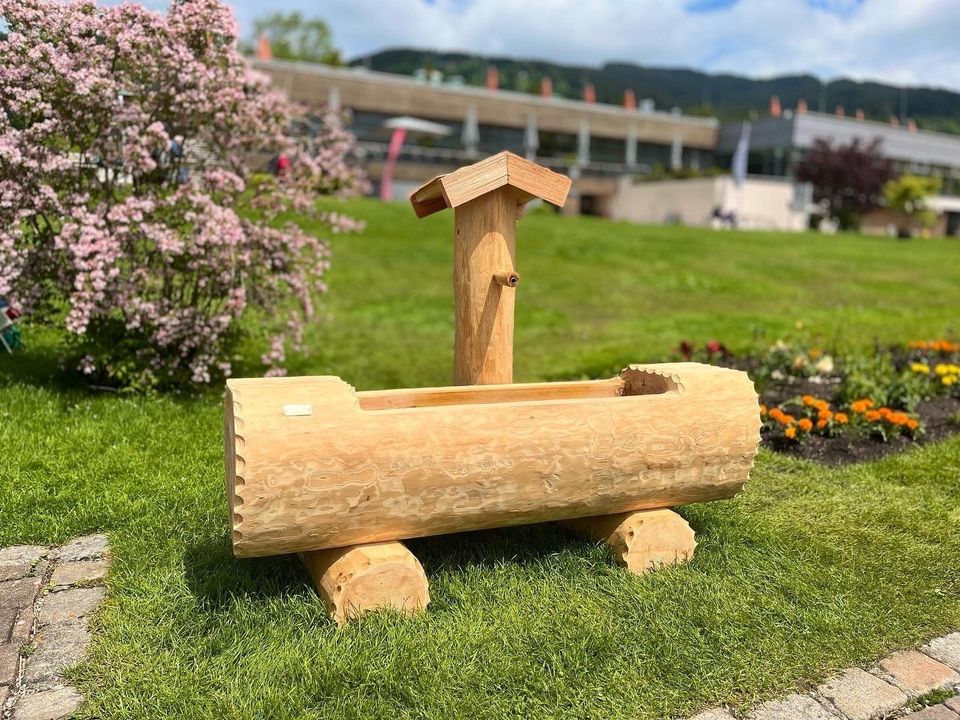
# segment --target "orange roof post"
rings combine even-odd
[[[777,95],[772,95],[769,102],[769,115],[774,118],[781,117],[782,113],[782,108],[780,100]]]
[[[547,98],[552,97],[553,93],[553,87],[552,80],[549,76],[544,76],[541,81],[541,96]]]
[[[259,60],[272,60],[273,56],[271,43],[267,33],[261,33],[258,39],[256,54],[256,58]]]
[[[636,109],[636,98],[634,90],[630,88],[624,90],[623,103],[624,108],[631,111]]]
[[[591,104],[596,102],[596,93],[595,88],[592,82],[587,82],[583,89],[583,100],[587,103],[591,103]]]
[[[486,82],[486,87],[488,90],[495,91],[499,89],[499,75],[497,67],[493,65],[487,67]]]
[[[487,159],[433,179],[416,190],[410,198],[416,215],[422,218],[447,208],[454,208],[455,236],[454,264],[455,324],[455,352],[454,385],[513,383],[513,338],[515,289],[521,279],[515,268],[516,225],[526,203],[535,197],[557,206],[564,205],[571,185],[571,179],[509,152],[502,152]]]

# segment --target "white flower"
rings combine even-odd
[[[834,362],[831,356],[825,355],[815,364],[815,368],[818,374],[831,374],[834,370]]]

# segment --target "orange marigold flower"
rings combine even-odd
[[[816,426],[819,429],[823,429],[827,426],[829,421],[826,419],[822,418],[817,421]]]
[[[896,412],[888,415],[886,419],[891,423],[898,426],[907,424],[909,418],[905,413],[901,412]]]
[[[783,424],[792,424],[797,420],[794,416],[790,414],[783,414],[780,420]]]
[[[829,402],[822,400],[818,400],[815,404],[816,408],[821,411],[825,411],[829,410]]]
[[[834,415],[834,419],[837,423],[842,424],[847,424],[849,421],[849,416],[845,413],[839,412]]]
[[[802,401],[805,406],[811,406],[815,405],[817,401],[815,397],[811,395],[807,394],[802,397]]]
[[[796,436],[796,428],[791,426],[786,428],[784,432],[785,436],[790,439],[794,439]]]
[[[861,413],[865,412],[874,406],[873,401],[868,399],[863,399],[852,402],[850,407],[854,412]]]
[[[883,406],[885,407],[878,408],[877,412],[878,412],[881,418],[887,419],[894,413],[889,407]]]
[[[775,408],[770,409],[768,413],[771,418],[778,421],[782,418],[784,414],[781,408],[777,407],[773,407]]]
[[[825,409],[821,409],[818,414],[818,420],[829,421],[834,417],[834,413],[832,411]]]
[[[866,411],[866,419],[870,422],[875,422],[879,421],[882,417],[879,412],[874,410]]]
[[[910,417],[906,422],[906,427],[912,431],[917,429],[919,425],[919,421]]]
[[[805,432],[809,432],[813,428],[813,424],[811,420],[807,418],[803,418],[798,421],[798,426],[801,430]]]

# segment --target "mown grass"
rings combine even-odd
[[[694,562],[637,579],[615,567],[601,550],[548,524],[420,540],[410,543],[431,576],[432,608],[414,621],[380,613],[339,631],[329,623],[301,568],[291,557],[237,561],[230,553],[224,495],[219,403],[215,394],[192,399],[116,397],[64,386],[56,373],[57,335],[27,331],[33,349],[0,365],[0,542],[55,542],[98,529],[110,533],[115,559],[92,655],[72,674],[87,695],[83,718],[666,718],[725,701],[744,706],[960,625],[960,438],[876,463],[837,470],[762,453],[745,492],[733,500],[683,508],[701,542]],[[683,337],[717,337],[740,349],[792,332],[796,321],[849,347],[943,333],[955,326],[960,299],[960,244],[643,228],[532,215],[521,224],[517,338],[517,380],[601,374],[627,361],[657,360]],[[336,373],[361,388],[446,384],[452,360],[449,216],[414,222],[406,209],[363,202],[351,208],[371,222],[365,235],[336,238],[327,322],[309,330],[310,355],[292,358],[293,372]]]

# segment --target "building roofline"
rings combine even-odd
[[[616,105],[592,103],[555,96],[547,98],[540,95],[500,89],[495,91],[473,86],[455,86],[448,84],[436,85],[422,82],[408,76],[369,70],[361,68],[353,69],[337,68],[315,63],[280,60],[262,60],[250,58],[251,65],[258,70],[293,70],[333,78],[348,80],[361,80],[365,78],[375,82],[381,82],[403,87],[435,89],[441,91],[479,99],[494,97],[531,103],[545,107],[567,107],[578,111],[617,117],[627,120],[634,118],[654,119],[697,127],[716,128],[721,124],[716,117],[703,118],[657,110],[646,112],[638,110],[628,110]]]
[[[918,128],[914,131],[904,126],[895,126],[887,122],[867,119],[861,120],[849,116],[839,117],[832,113],[813,111],[807,111],[803,113],[794,113],[789,116],[774,117],[766,115],[753,119],[748,119],[725,122],[721,125],[741,125],[745,122],[763,122],[792,123],[808,117],[820,120],[827,120],[852,126],[873,128],[887,132],[898,132],[910,137],[923,136],[938,138],[951,142],[960,142],[960,135]]]

